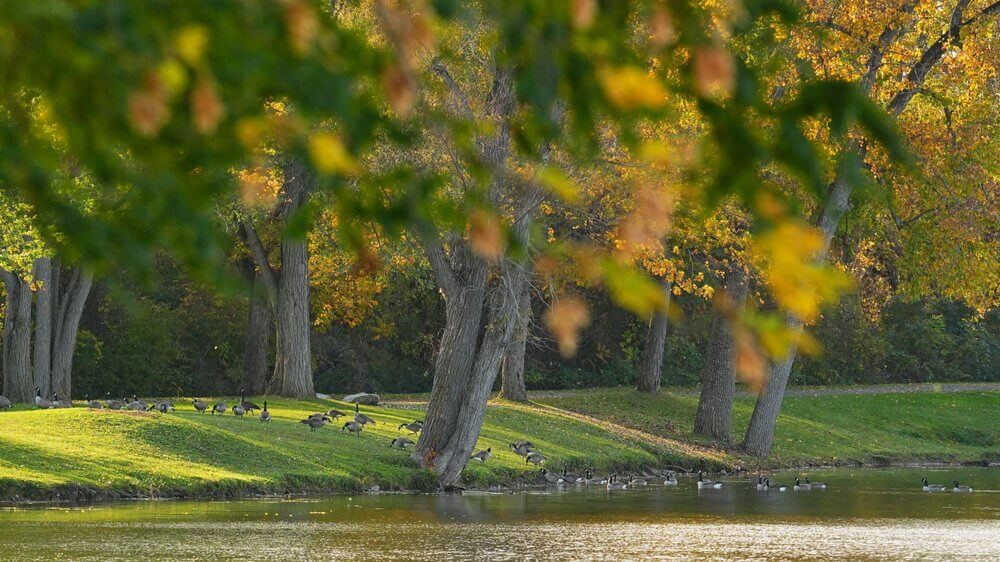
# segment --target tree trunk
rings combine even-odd
[[[54,296],[52,259],[43,257],[35,260],[33,266],[33,279],[36,286],[35,297],[35,331],[33,361],[34,373],[34,383],[41,391],[44,396],[51,396],[51,373],[53,340]]]
[[[29,284],[16,275],[3,271],[3,277],[7,293],[7,305],[4,326],[3,387],[4,395],[13,402],[32,402],[34,395],[34,387],[31,366],[31,320],[32,294]]]
[[[254,281],[249,299],[247,328],[245,336],[245,345],[242,380],[241,385],[249,395],[259,395],[264,393],[268,375],[269,359],[271,341],[270,334],[273,329],[272,311],[263,294],[264,289],[258,275],[254,275],[251,270]]]
[[[80,322],[84,308],[92,286],[93,274],[76,268],[73,273],[72,280],[62,297],[56,322],[55,338],[53,340],[51,373],[53,394],[58,394],[66,400],[72,399],[72,365]]]
[[[521,293],[520,309],[518,323],[515,330],[513,343],[509,346],[503,360],[501,371],[502,380],[501,385],[501,396],[510,401],[527,402],[527,397],[524,378],[525,372],[525,364],[526,348],[531,316],[531,294],[529,284],[525,283]]]
[[[714,313],[701,381],[701,389],[695,421],[695,433],[712,437],[721,440],[730,439],[732,410],[735,391],[735,346],[728,315],[725,310],[717,309]],[[729,273],[725,283],[725,294],[736,311],[742,309],[746,302],[748,291],[748,274],[742,266],[735,266]]]
[[[661,383],[665,342],[669,326],[669,320],[665,310],[655,312],[648,327],[646,340],[641,359],[637,380],[637,390],[642,392],[657,393]],[[667,305],[669,305],[671,294],[671,284],[668,282],[663,284],[663,288]]]

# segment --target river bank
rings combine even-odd
[[[421,417],[419,397],[387,397],[387,407],[361,407],[378,422],[358,436],[340,432],[341,423],[314,431],[297,422],[310,413],[336,408],[347,411],[350,406],[339,401],[269,399],[273,422],[196,413],[189,399],[176,399],[177,413],[90,411],[78,404],[76,408],[42,411],[24,406],[0,413],[0,502],[86,501],[140,498],[230,498],[268,495],[362,493],[373,489],[431,491],[437,488],[434,476],[410,462],[408,453],[388,447],[391,439],[409,433],[398,426]],[[657,396],[640,395],[631,389],[587,389],[523,404],[491,401],[478,447],[492,449],[493,457],[484,465],[470,462],[461,485],[473,488],[499,488],[532,483],[539,472],[506,446],[521,439],[532,440],[547,457],[549,470],[593,468],[601,473],[639,471],[652,467],[678,467],[691,470],[777,469],[782,467],[946,463],[983,464],[1000,461],[1000,392],[920,392],[850,395],[789,396],[779,420],[773,457],[763,460],[749,458],[728,447],[720,447],[690,435],[696,397],[666,391]],[[734,431],[744,427],[753,403],[747,398],[738,398],[734,414]]]

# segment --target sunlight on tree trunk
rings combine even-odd
[[[637,378],[637,391],[657,394],[661,384],[665,342],[669,327],[669,318],[666,311],[656,311],[650,320]],[[667,307],[670,302],[672,285],[668,282],[662,282]]]

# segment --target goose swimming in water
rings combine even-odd
[[[676,474],[673,472],[668,472],[667,476],[663,483],[666,486],[677,486],[678,482],[676,478]]]
[[[628,483],[630,487],[644,487],[648,485],[648,481],[645,479],[636,477],[635,475],[629,475],[629,481]]]
[[[627,484],[618,480],[617,474],[612,474],[609,478],[606,485],[608,490],[623,490],[627,488]]]
[[[481,450],[470,456],[470,460],[476,460],[484,464],[492,455],[491,448],[487,448],[486,450]]]
[[[794,481],[793,490],[796,491],[807,491],[811,490],[811,484],[804,484],[800,482],[800,478],[796,477]]]
[[[922,485],[922,490],[925,492],[935,492],[944,491],[947,489],[946,486],[937,484],[929,484],[926,477],[921,479]]]
[[[759,475],[758,477],[758,481],[756,487],[757,490],[764,490],[765,486],[763,477]]]
[[[828,484],[820,482],[815,482],[811,483],[808,475],[805,480],[806,485],[809,485],[813,489],[826,489]]]
[[[721,482],[715,482],[703,479],[703,472],[699,470],[698,477],[697,487],[699,490],[704,489],[720,489],[724,486]]]
[[[973,488],[969,486],[961,486],[957,480],[953,481],[953,486],[952,491],[955,492],[969,493],[973,492]]]

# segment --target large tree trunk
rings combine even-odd
[[[723,440],[730,439],[732,410],[735,391],[735,346],[729,319],[731,314],[742,309],[746,302],[748,291],[748,277],[745,269],[738,265],[729,271],[725,284],[725,295],[733,309],[729,311],[717,309],[714,313],[701,381],[701,391],[695,421],[695,433]]]
[[[31,321],[32,293],[29,284],[15,274],[2,271],[5,287],[7,292],[6,313],[4,324],[3,389],[4,395],[13,402],[32,402],[34,395],[34,387],[31,366]]]
[[[249,395],[259,395],[264,393],[268,375],[271,340],[270,335],[273,329],[272,310],[263,294],[264,289],[258,275],[251,273],[255,277],[249,299],[247,328],[245,336],[245,344],[243,370],[241,385]]]
[[[33,279],[36,286],[35,311],[34,365],[34,385],[39,388],[44,396],[50,396],[52,391],[51,384],[51,376],[53,337],[54,302],[57,295],[57,288],[53,284],[53,270],[51,258],[42,257],[35,260],[33,266]]]
[[[665,342],[669,326],[669,320],[666,310],[655,312],[651,318],[644,347],[637,379],[637,390],[642,392],[657,393],[661,383]],[[671,294],[671,284],[667,282],[662,285],[666,299],[665,302],[669,305]]]
[[[531,316],[531,291],[528,283],[524,283],[521,295],[519,319],[514,334],[514,340],[508,348],[503,360],[501,370],[502,381],[501,386],[501,396],[506,399],[521,402],[527,401],[527,396],[525,384],[525,366],[526,348]]]
[[[62,294],[54,325],[51,374],[53,394],[57,394],[67,401],[72,398],[72,367],[80,321],[92,286],[93,274],[75,267],[70,283]]]

